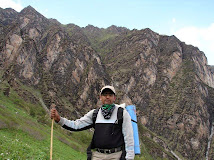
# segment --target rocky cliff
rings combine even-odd
[[[100,88],[106,84],[114,85],[118,93],[117,103],[135,104],[137,108],[137,112],[140,124],[144,126],[154,134],[146,134],[141,131],[140,136],[144,135],[152,139],[168,151],[176,152],[181,158],[192,159],[204,159],[207,152],[208,139],[210,134],[213,121],[214,91],[214,80],[213,67],[207,65],[207,60],[205,55],[196,47],[186,44],[182,42],[174,36],[164,36],[154,32],[150,29],[136,30],[130,30],[123,27],[112,26],[106,29],[94,27],[92,25],[82,28],[74,24],[62,25],[56,20],[46,18],[30,6],[19,12],[9,9],[0,9],[0,67],[2,74],[1,81],[7,81],[11,87],[17,87],[19,83],[31,86],[41,91],[43,99],[47,106],[52,102],[56,103],[61,113],[66,116],[78,117],[100,104],[98,97]],[[163,153],[159,157],[172,159]],[[209,155],[210,159],[214,159],[212,150]],[[213,142],[210,147],[213,148]]]

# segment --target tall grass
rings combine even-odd
[[[33,137],[25,132],[21,130],[5,129],[1,129],[0,136],[0,159],[18,159],[22,160],[33,159],[41,159],[50,159],[49,154],[49,147],[50,145],[49,138],[45,138],[41,140],[39,140]],[[55,138],[53,142],[54,145],[53,150],[53,159],[60,159],[64,160],[69,159],[78,160],[86,159],[86,156],[82,153],[73,149],[69,146],[63,143],[57,139]]]

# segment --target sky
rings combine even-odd
[[[112,25],[115,25],[119,27],[125,27],[131,30],[136,29],[140,30],[142,29],[149,28],[158,34],[171,36],[174,35],[181,41],[199,48],[200,51],[203,51],[208,61],[208,65],[214,65],[214,0],[0,0],[0,8],[12,8],[19,12],[24,8],[30,5],[47,18],[52,18],[57,19],[60,23],[65,24],[73,23],[81,27],[85,27],[89,24],[100,28],[106,28]]]

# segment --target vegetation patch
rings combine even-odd
[[[50,149],[50,131],[51,121],[48,114],[44,110],[41,105],[37,104],[32,104],[31,102],[23,100],[23,98],[19,96],[17,92],[11,89],[9,96],[5,96],[1,90],[0,95],[0,159],[33,159],[37,160],[42,159],[49,159]],[[54,126],[53,149],[53,159],[74,160],[81,160],[86,159],[86,149],[89,144],[91,137],[91,133],[87,131],[84,131],[76,133],[71,133],[64,130],[59,126],[55,124]],[[43,121],[39,121],[42,117]],[[5,86],[0,85],[1,88]]]

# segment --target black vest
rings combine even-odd
[[[121,158],[121,160],[125,157],[125,144],[123,135],[122,131],[123,115],[123,108],[119,107],[117,113],[117,119],[115,123],[95,123],[99,109],[99,108],[94,111],[92,119],[93,119],[93,126],[95,129],[93,137],[90,145],[87,150],[87,152],[88,160],[91,160],[91,149],[98,148],[103,149],[107,149],[116,148],[122,146],[123,146],[123,154]]]

